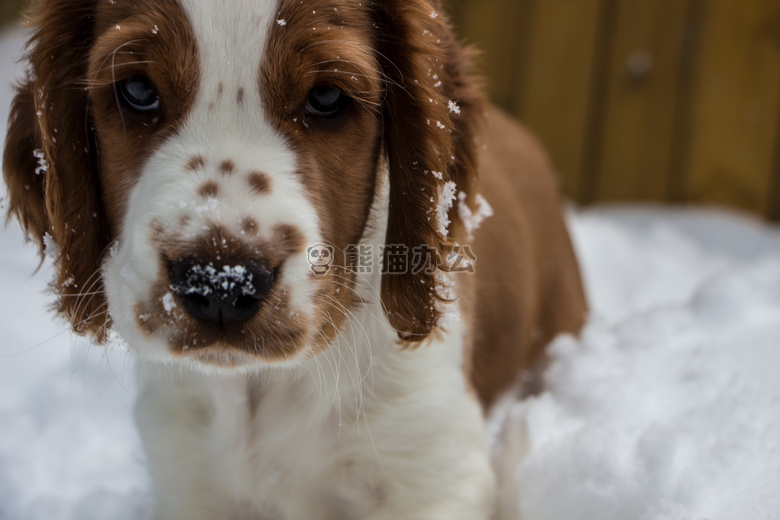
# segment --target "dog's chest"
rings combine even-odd
[[[362,518],[381,509],[388,489],[380,455],[375,445],[388,446],[393,440],[383,432],[368,431],[373,418],[371,410],[363,410],[356,414],[355,402],[341,405],[320,401],[326,397],[315,395],[309,384],[301,382],[268,386],[253,380],[245,389],[225,390],[225,395],[219,395],[219,407],[214,407],[205,441],[211,454],[209,464],[216,477],[213,481],[219,484],[226,509],[235,509],[238,519],[277,520],[304,518],[341,519]]]
[[[161,495],[159,518],[185,518],[201,520],[391,520],[449,520],[482,519],[491,505],[492,476],[487,461],[481,411],[464,383],[459,350],[460,333],[417,350],[401,350],[377,341],[374,351],[358,348],[331,351],[296,368],[251,378],[211,378],[185,371],[179,377],[161,369],[142,379],[136,417],[156,483],[167,490]]]

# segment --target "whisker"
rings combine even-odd
[[[371,338],[362,323],[360,319],[358,319],[352,311],[347,308],[339,301],[333,297],[328,295],[321,295],[320,298],[326,299],[336,305],[336,309],[342,312],[350,326],[353,327],[355,322],[359,325],[363,337],[364,337],[369,348],[367,350],[371,357],[371,348],[370,342]],[[362,377],[360,383],[364,381],[365,377]],[[353,334],[354,339],[358,338]],[[356,359],[357,361],[357,354]]]
[[[361,279],[365,284],[365,286],[360,286],[370,289],[373,294],[377,299],[382,307],[383,311],[387,311],[381,298],[381,294],[366,276],[360,273],[353,273]],[[342,283],[336,282],[342,287],[346,288],[358,297],[357,303],[366,304],[371,303],[364,300],[357,292],[357,290]],[[349,278],[334,273],[332,278],[344,280],[347,282],[354,282]],[[370,312],[370,315],[375,319],[379,320],[381,318]],[[397,328],[395,332],[399,332]]]
[[[102,281],[102,268],[97,268],[90,276],[85,283],[86,287],[81,296],[77,297],[74,307],[74,313],[78,316],[86,305],[87,305],[89,300],[86,295],[96,292],[92,290]]]
[[[337,304],[337,308],[344,309],[349,315],[345,315],[352,331],[354,330],[352,317],[360,324],[366,339],[367,352],[369,357],[368,366],[365,375],[361,375],[360,381],[356,385],[351,377],[353,384],[352,389],[358,391],[355,393],[356,407],[355,423],[353,425],[353,429],[360,436],[360,430],[361,418],[375,454],[381,465],[381,457],[376,446],[365,409],[364,394],[365,382],[369,374],[373,376],[374,370],[374,363],[373,350],[369,336],[362,324],[352,312],[347,309],[339,302],[331,297],[327,297],[332,299]],[[358,372],[360,373],[359,361],[357,349],[357,344],[353,341],[350,346]],[[341,349],[337,347],[341,359],[346,362],[340,352]],[[330,314],[322,315],[326,319],[331,319]],[[336,390],[338,393],[340,387],[338,384]]]
[[[58,333],[32,346],[17,352],[10,354],[6,354],[0,355],[0,359],[3,359],[17,357],[26,354],[44,346],[46,344],[63,335],[68,333],[71,329],[69,327],[65,327]]]

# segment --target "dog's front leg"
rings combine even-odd
[[[144,447],[156,500],[156,520],[212,520],[214,511],[218,509],[220,500],[218,489],[212,481],[214,474],[209,462],[209,454],[206,449],[206,438],[211,413],[210,404],[199,389],[194,375],[147,366],[139,370],[139,386],[140,394],[135,407],[135,418]]]

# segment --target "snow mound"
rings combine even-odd
[[[497,465],[511,485],[505,492],[506,518],[540,519],[736,519],[780,519],[780,385],[776,384],[780,361],[780,254],[727,269],[701,286],[685,304],[669,304],[636,314],[614,325],[594,316],[579,339],[562,336],[550,347],[551,364],[545,374],[546,392],[523,401],[504,403],[493,419],[493,427],[501,430],[495,441]],[[507,459],[506,446],[514,446],[513,458]]]

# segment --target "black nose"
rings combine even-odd
[[[187,312],[194,318],[222,325],[247,321],[257,313],[261,304],[269,295],[275,278],[274,270],[260,262],[206,262],[193,258],[184,258],[170,264],[169,271],[172,290],[179,298]]]

